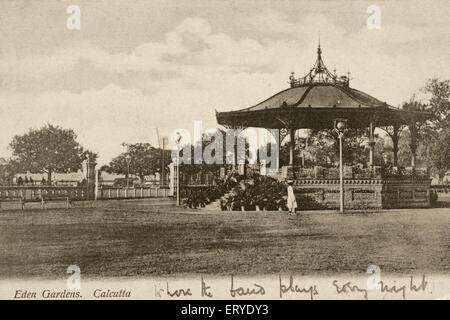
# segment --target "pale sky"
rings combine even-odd
[[[351,73],[351,86],[395,106],[410,98],[431,77],[450,79],[450,4],[449,0],[435,1],[298,1],[291,0],[253,1],[112,1],[80,0],[10,1],[2,0],[0,4],[0,108],[1,115],[0,157],[10,157],[8,145],[14,135],[26,133],[30,127],[41,127],[47,122],[74,129],[82,146],[99,153],[101,165],[123,151],[122,142],[150,142],[157,147],[156,126],[162,134],[168,135],[178,128],[193,130],[194,120],[202,120],[204,129],[217,127],[214,109],[224,111],[248,107],[259,102],[288,87],[288,74],[295,70],[297,77],[304,74],[315,62],[319,31],[325,64],[330,70],[337,69],[338,74]],[[68,5],[78,5],[81,10],[81,30],[69,30],[66,26]],[[374,4],[381,8],[381,26],[379,30],[366,28],[367,7]]]

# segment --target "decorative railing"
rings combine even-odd
[[[73,200],[87,200],[88,191],[86,187],[79,187],[57,186],[0,186],[0,201],[2,200],[14,198],[21,198],[25,200],[38,200],[44,197],[59,197],[66,196]]]
[[[41,198],[66,197],[73,201],[82,200],[88,200],[88,195],[89,193],[86,187],[49,186],[2,186],[0,189],[0,201],[11,200],[11,199],[20,198],[26,201],[40,200]],[[155,186],[157,187],[128,188],[116,187],[102,187],[97,190],[97,199],[123,199],[144,198],[169,197],[169,188]],[[93,197],[94,191],[91,190],[91,199],[95,199]]]
[[[374,166],[373,169],[367,168],[363,168],[359,166],[344,166],[343,171],[343,175],[345,179],[380,179],[384,178],[403,179],[429,179],[429,172],[425,169],[418,169],[395,167]],[[286,167],[284,174],[285,178],[292,179],[340,179],[340,168],[315,166],[310,168],[304,167]]]
[[[320,77],[315,78],[311,78],[311,77],[306,76],[298,78],[290,77],[290,84],[291,88],[293,87],[297,87],[306,85],[319,84],[331,84],[336,85],[349,86],[349,80],[346,76],[340,77],[334,76],[330,77],[318,78]]]
[[[448,194],[450,195],[450,184],[446,185],[431,185],[432,192],[433,191],[437,193]]]

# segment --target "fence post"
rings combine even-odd
[[[95,199],[96,175],[95,171],[96,163],[94,159],[88,158],[87,162],[86,163],[86,172],[87,192],[87,200],[91,200]]]

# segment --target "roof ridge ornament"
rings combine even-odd
[[[289,81],[291,88],[296,87],[309,85],[316,84],[326,84],[339,85],[349,87],[350,76],[337,76],[336,71],[330,72],[325,65],[322,58],[322,49],[320,43],[320,34],[319,36],[319,42],[317,50],[317,57],[316,61],[314,65],[307,74],[303,77],[295,78],[295,73],[292,71],[289,77]]]

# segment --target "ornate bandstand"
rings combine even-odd
[[[290,76],[290,87],[251,107],[229,112],[216,112],[217,123],[228,128],[239,129],[251,127],[274,129],[279,129],[279,144],[288,134],[291,141],[295,141],[295,131],[301,129],[315,129],[319,130],[336,128],[336,123],[345,125],[346,129],[368,129],[368,139],[369,157],[367,167],[345,166],[338,168],[316,166],[312,168],[297,166],[294,162],[295,143],[290,144],[289,165],[282,167],[280,173],[282,178],[293,183],[295,193],[298,200],[304,208],[339,208],[342,187],[343,191],[343,200],[346,208],[357,209],[368,209],[426,207],[430,207],[430,178],[426,171],[416,169],[416,139],[418,125],[431,117],[430,113],[423,111],[409,111],[396,108],[350,86],[349,74],[345,76],[339,76],[327,69],[322,59],[322,52],[320,44],[317,51],[317,59],[313,67],[304,77],[296,78],[293,72]],[[389,167],[374,165],[374,131],[376,127],[390,128],[389,135],[392,139],[393,151],[393,166]],[[410,143],[412,158],[410,167],[404,168],[398,167],[398,153],[399,133],[405,126],[409,128],[411,139]],[[343,175],[342,181],[339,172]]]

